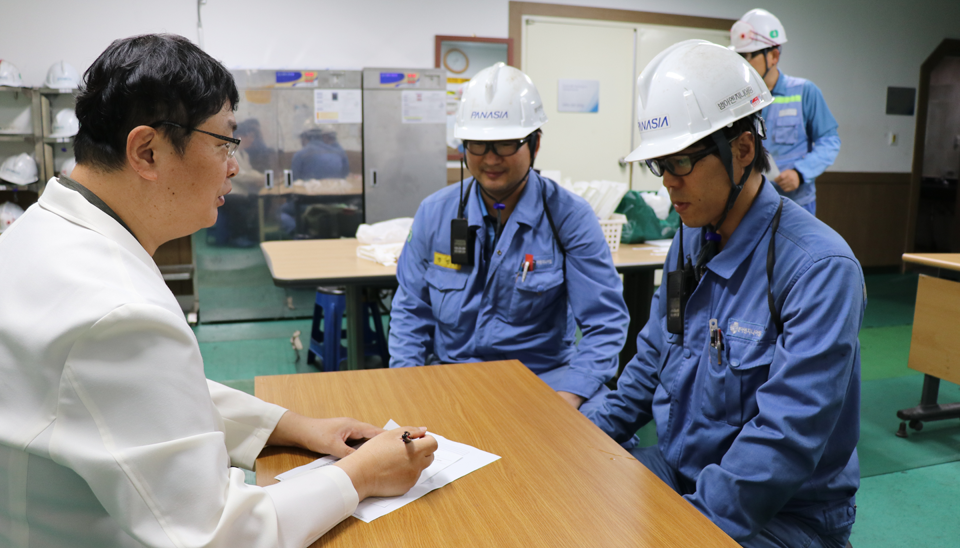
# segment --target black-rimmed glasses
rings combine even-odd
[[[238,149],[241,139],[222,135],[195,128],[188,128],[176,123],[167,121],[160,121],[150,125],[150,127],[156,128],[156,126],[163,125],[167,125],[193,132],[197,132],[212,136],[227,142],[222,145],[226,147],[228,157],[233,157]]]
[[[497,156],[504,157],[508,157],[517,153],[523,144],[530,141],[532,134],[521,139],[513,140],[491,141],[464,141],[464,147],[466,151],[473,155],[482,156],[492,150]]]
[[[705,149],[687,154],[679,155],[674,155],[646,160],[646,163],[652,173],[658,177],[662,177],[664,172],[668,172],[675,176],[684,176],[691,173],[696,163],[707,156],[717,151],[717,145],[711,145]]]

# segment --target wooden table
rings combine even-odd
[[[434,546],[517,547],[596,546],[736,548],[737,544],[517,361],[445,365],[404,369],[384,369],[262,377],[256,377],[256,396],[310,416],[350,416],[380,426],[392,418],[402,425],[423,425],[448,438],[498,455],[502,458],[368,524],[351,517],[327,533],[313,546],[416,547]],[[273,476],[317,457],[302,450],[268,448],[257,462],[257,481],[260,486],[276,483]]]
[[[896,412],[901,421],[897,436],[907,437],[907,423],[915,430],[921,430],[924,422],[960,418],[960,403],[938,404],[939,386],[941,379],[960,384],[960,289],[960,254],[904,254],[903,259],[906,264],[935,269],[932,276],[921,275],[919,279],[908,367],[925,374],[920,405]]]
[[[327,285],[342,285],[346,287],[347,337],[347,369],[360,369],[363,355],[361,296],[362,286],[396,284],[396,266],[388,267],[357,257],[356,250],[359,244],[355,238],[332,240],[304,240],[264,242],[260,244],[275,284],[282,287],[313,287]],[[666,249],[644,244],[621,244],[618,252],[613,254],[614,266],[624,277],[624,296],[630,315],[627,340],[621,355],[621,366],[631,359],[636,353],[636,338],[649,316],[649,308],[654,289],[654,271],[663,267]]]

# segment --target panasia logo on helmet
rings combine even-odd
[[[748,86],[733,94],[717,103],[719,110],[722,111],[738,103],[743,99],[756,94],[751,86]]]
[[[508,111],[471,111],[471,119],[508,119]]]
[[[639,130],[642,132],[665,128],[670,126],[668,116],[665,115],[661,116],[658,115],[638,122]]]

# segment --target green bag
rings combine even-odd
[[[669,214],[666,220],[659,220],[654,211],[646,202],[639,191],[629,190],[621,201],[615,212],[624,214],[627,218],[627,223],[623,225],[621,243],[635,244],[651,240],[672,238],[679,228],[680,222],[679,214],[671,206]]]

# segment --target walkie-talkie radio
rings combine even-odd
[[[679,245],[676,270],[667,273],[667,329],[669,333],[683,336],[684,327],[684,313],[687,302],[696,285],[692,262],[688,258],[684,264],[682,224],[680,228]]]

